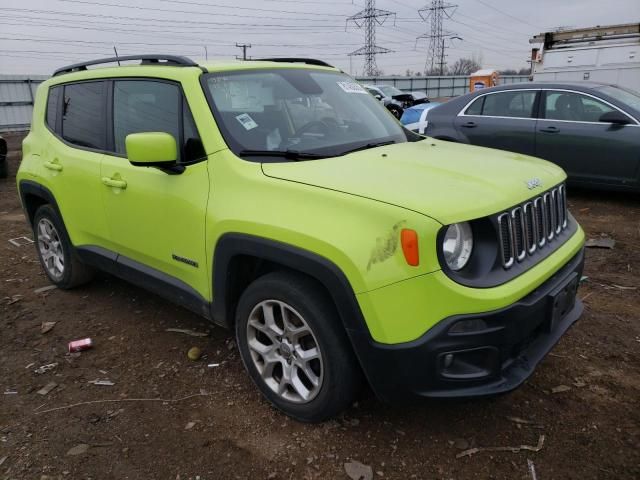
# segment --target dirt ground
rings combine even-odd
[[[19,136],[10,136],[10,178],[0,181],[0,479],[348,479],[344,464],[354,460],[373,467],[374,478],[405,479],[532,479],[527,460],[532,460],[538,479],[640,479],[640,196],[570,191],[570,208],[592,239],[606,233],[617,241],[613,249],[587,249],[586,280],[579,293],[587,306],[583,317],[564,337],[525,385],[509,395],[481,400],[450,402],[427,401],[407,407],[381,404],[367,392],[343,417],[320,425],[302,425],[274,411],[260,396],[245,374],[229,332],[210,325],[198,317],[132,285],[103,274],[88,286],[71,291],[50,290],[38,293],[37,289],[49,285],[38,263],[34,245],[15,247],[6,240],[31,234],[20,209],[14,178],[19,158]],[[473,447],[536,446],[544,435],[540,451],[483,451],[457,459],[456,454]],[[77,356],[66,353],[67,341],[87,336],[92,338],[96,347]],[[185,355],[191,346],[200,346],[207,358],[193,363]],[[192,337],[165,329],[186,328],[209,333],[209,337]],[[33,373],[38,366],[54,363],[58,366],[42,374]],[[52,381],[58,385],[45,396],[36,392]],[[57,322],[51,332],[41,333],[42,322]],[[113,387],[88,383],[97,379],[114,381]],[[49,410],[82,402],[94,402],[53,411]]]

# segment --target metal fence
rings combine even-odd
[[[49,77],[34,75],[29,76],[11,75],[0,75],[0,131],[13,131],[28,130],[30,126],[35,94],[38,85]],[[464,76],[397,77],[359,77],[358,80],[363,83],[392,85],[404,91],[424,91],[429,98],[452,97],[465,94],[469,89],[469,76]],[[528,76],[515,76],[501,76],[501,83],[514,83],[528,81]]]
[[[38,85],[49,77],[34,75],[29,76],[19,75],[0,75],[0,132],[27,130],[30,128],[31,119],[35,94]]]
[[[431,98],[452,97],[462,95],[469,92],[469,76],[445,76],[411,77],[394,76],[392,77],[358,77],[357,80],[365,84],[382,84],[391,85],[403,91],[420,91],[426,93],[427,97]],[[506,84],[524,82],[529,80],[528,75],[505,75],[500,77],[501,84]]]

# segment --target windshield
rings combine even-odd
[[[287,159],[294,159],[295,154],[305,154],[307,159],[342,155],[350,151],[373,147],[378,144],[399,143],[423,139],[402,127],[374,97],[352,79],[344,74],[306,69],[274,69],[228,72],[206,75],[205,80],[215,118],[228,145],[238,155],[250,157],[252,153],[260,156],[261,161],[272,152],[274,157],[287,151]]]
[[[376,86],[388,97],[392,97],[396,95],[402,94],[403,92],[393,86],[381,85]]]
[[[640,93],[630,90],[617,87],[609,86],[603,86],[598,88],[601,92],[633,108],[638,111],[640,111]]]

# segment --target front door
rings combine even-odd
[[[113,103],[111,153],[104,156],[101,170],[103,203],[112,242],[111,249],[122,255],[118,261],[157,277],[159,272],[188,285],[205,298],[209,298],[209,277],[206,266],[205,235],[205,217],[210,186],[207,162],[197,130],[181,89],[177,83],[144,79],[129,79],[111,81]],[[137,167],[130,164],[126,157],[125,139],[128,134],[139,132],[165,132],[171,134],[178,144],[179,162],[185,165],[183,173],[175,174],[153,167]]]
[[[613,184],[634,186],[638,185],[638,176],[640,168],[640,152],[637,147],[640,134],[640,127],[636,125],[618,125],[600,122],[599,118],[604,114],[616,110],[614,107],[594,97],[575,92],[550,90],[545,92],[541,117],[537,122],[536,143],[536,155],[559,165],[565,170],[572,181],[605,185]]]
[[[470,144],[532,155],[534,154],[535,122],[536,90],[509,90],[490,93],[480,96],[455,118],[454,122],[457,130]]]

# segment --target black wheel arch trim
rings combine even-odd
[[[238,256],[251,256],[305,274],[319,282],[326,290],[335,306],[341,322],[344,327],[359,364],[368,382],[375,391],[377,387],[370,382],[375,376],[371,365],[366,362],[368,346],[375,342],[371,336],[352,287],[346,276],[338,266],[328,259],[312,252],[286,243],[242,233],[228,233],[221,236],[215,247],[213,265],[213,301],[211,305],[211,317],[214,322],[229,327],[233,326],[227,319],[232,319],[235,312],[235,305],[229,304],[228,277],[231,261]]]
[[[31,180],[21,180],[18,187],[20,198],[25,215],[30,225],[33,225],[33,218],[35,214],[35,210],[31,211],[27,202],[27,197],[30,195],[40,198],[52,206],[62,220],[62,216],[56,200],[53,194],[50,190],[39,183]]]
[[[323,285],[327,290],[337,308],[345,328],[359,330],[366,329],[366,325],[350,283],[341,269],[329,260],[310,251],[278,241],[252,235],[237,233],[228,233],[221,236],[215,247],[213,263],[213,286],[214,296],[211,314],[217,323],[231,325],[228,319],[232,319],[234,306],[229,304],[228,277],[232,260],[238,256],[248,256],[273,263],[308,275]]]

